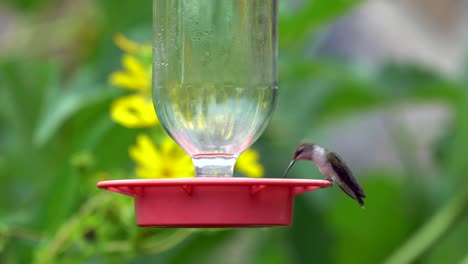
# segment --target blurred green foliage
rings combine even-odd
[[[98,180],[128,178],[133,165],[127,155],[127,147],[134,142],[135,132],[118,126],[111,121],[108,113],[110,101],[121,93],[107,85],[107,75],[118,67],[120,54],[112,41],[112,35],[119,31],[136,40],[148,42],[151,38],[151,0],[138,2],[102,0],[73,3],[50,0],[7,0],[6,4],[15,12],[26,16],[30,24],[29,33],[35,41],[0,56],[0,226],[0,263],[257,263],[262,264],[307,263],[454,263],[468,259],[464,236],[468,230],[467,191],[468,108],[467,79],[448,79],[419,65],[385,65],[379,69],[366,70],[357,65],[305,54],[309,46],[319,39],[329,24],[360,2],[356,0],[325,1],[313,0],[298,9],[281,0],[280,33],[280,97],[274,118],[256,146],[262,152],[262,161],[271,177],[279,176],[289,161],[292,148],[303,139],[327,142],[326,128],[341,121],[368,112],[396,107],[404,103],[444,102],[453,111],[455,119],[452,126],[446,128],[446,135],[431,150],[436,157],[438,171],[426,178],[412,161],[416,158],[406,131],[395,131],[394,145],[401,155],[403,170],[391,168],[373,168],[365,175],[357,175],[368,195],[366,209],[362,210],[335,188],[304,194],[296,199],[293,226],[283,228],[205,230],[136,228],[130,198],[96,190],[95,185]],[[73,7],[66,20],[60,17],[61,12],[54,13],[56,22],[41,28],[41,23],[56,7],[67,4]],[[318,171],[309,164],[298,164],[293,175],[320,178]],[[51,52],[50,47],[59,47],[61,42],[66,47],[65,52]]]

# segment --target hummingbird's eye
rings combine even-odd
[[[303,147],[299,148],[296,152],[296,157],[303,153],[304,152],[304,148]]]

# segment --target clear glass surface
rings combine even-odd
[[[277,0],[154,0],[153,79],[153,101],[160,121],[171,136],[193,159],[197,176],[232,176],[234,164],[238,156],[260,136],[268,122],[275,106],[277,94]]]

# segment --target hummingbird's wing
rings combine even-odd
[[[328,158],[332,167],[337,173],[340,178],[344,183],[348,187],[353,191],[359,203],[363,204],[362,198],[366,198],[366,196],[361,186],[358,184],[351,171],[346,164],[337,154],[333,152],[329,152],[328,154]],[[347,193],[345,189],[344,191]]]

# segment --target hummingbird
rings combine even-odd
[[[359,203],[364,208],[364,199],[366,196],[361,186],[357,182],[346,163],[334,152],[330,152],[323,147],[316,144],[307,143],[303,143],[296,148],[293,159],[286,170],[283,177],[286,177],[287,174],[296,161],[301,160],[308,160],[314,162],[320,171],[326,178],[328,180],[335,183],[348,195]]]

